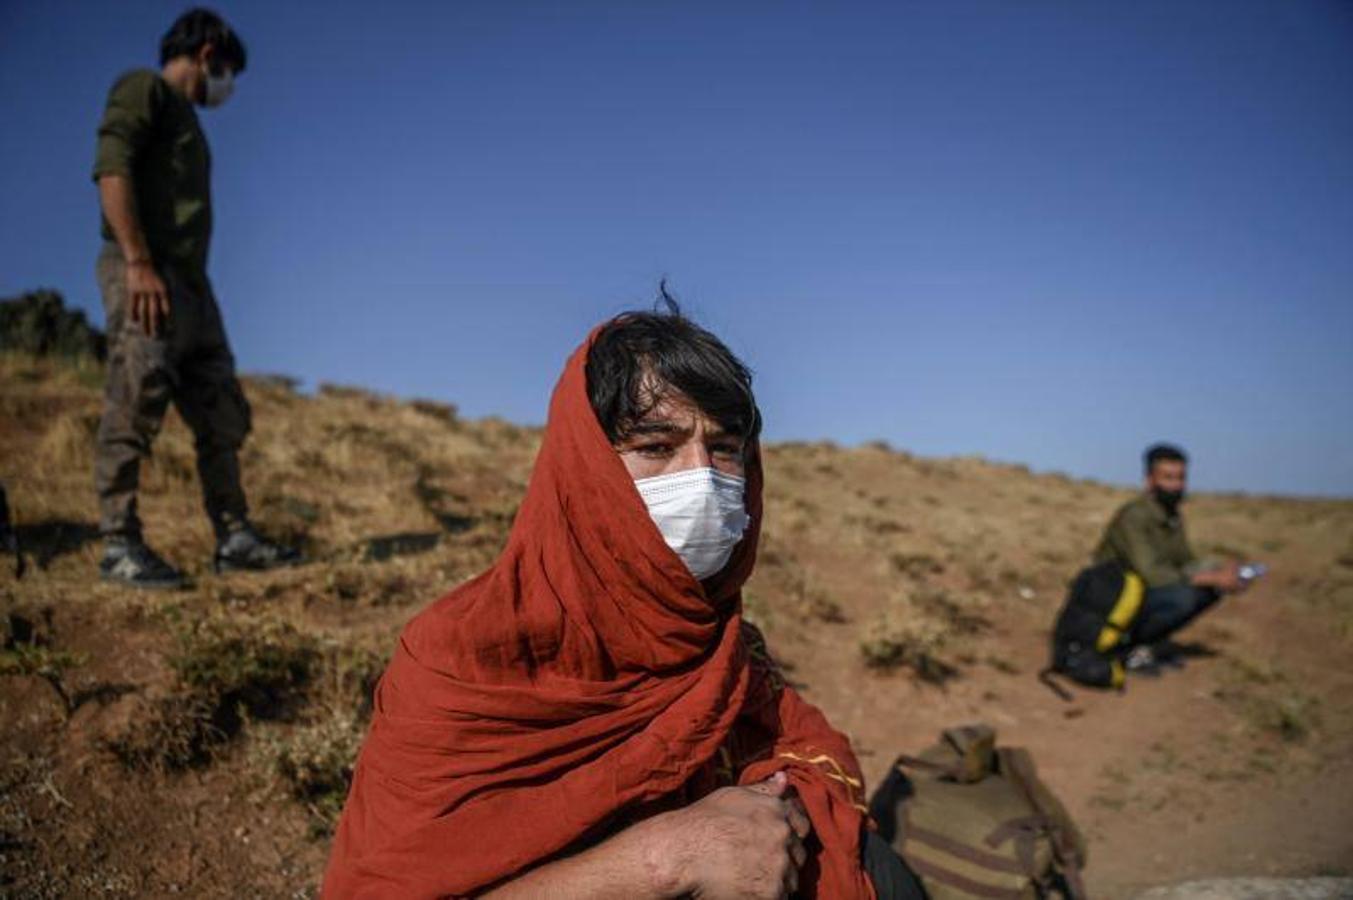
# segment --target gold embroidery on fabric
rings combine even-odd
[[[818,767],[822,774],[826,777],[846,785],[852,806],[867,813],[867,809],[863,804],[863,783],[859,779],[851,777],[834,758],[826,754],[819,754],[815,756],[807,756],[788,751],[781,751],[779,757]]]

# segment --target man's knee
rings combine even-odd
[[[200,455],[238,451],[252,429],[252,415],[250,407],[237,380],[230,377],[187,387],[180,409],[194,433],[196,447]]]
[[[140,455],[146,455],[162,424],[173,390],[172,375],[152,347],[131,346],[118,348],[109,364],[103,413],[100,420],[98,439],[103,446],[115,444],[133,446]]]
[[[1148,589],[1145,595],[1144,612],[1150,614],[1170,617],[1187,615],[1193,611],[1199,602],[1198,588],[1185,583],[1178,583]]]
[[[1150,643],[1161,640],[1189,623],[1219,599],[1220,595],[1217,591],[1184,583],[1151,588],[1146,592],[1142,611],[1132,630],[1134,643]]]

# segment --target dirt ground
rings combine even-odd
[[[172,417],[145,472],[142,509],[152,543],[196,578],[191,591],[143,595],[100,584],[94,576],[98,550],[89,469],[101,378],[96,369],[11,357],[0,360],[0,470],[34,569],[19,583],[0,559],[0,611],[6,621],[0,665],[0,896],[313,896],[347,769],[364,729],[364,699],[406,618],[489,563],[505,537],[540,435],[496,420],[464,421],[446,404],[402,402],[340,387],[303,397],[280,378],[248,382],[258,428],[244,454],[247,487],[261,526],[306,548],[310,563],[281,573],[224,577],[209,574],[211,539],[198,499],[190,436]],[[975,459],[927,460],[880,447],[785,444],[766,449],[768,497],[762,556],[744,601],[794,683],[853,739],[872,785],[898,752],[920,750],[945,726],[981,720],[996,726],[1002,742],[1031,748],[1040,770],[1090,836],[1089,884],[1093,897],[1128,898],[1147,887],[1210,875],[1353,875],[1353,666],[1353,502],[1209,495],[1187,505],[1194,546],[1205,555],[1265,559],[1274,573],[1247,594],[1229,599],[1181,635],[1187,665],[1157,678],[1133,678],[1124,694],[1076,690],[1068,703],[1036,680],[1066,581],[1085,560],[1109,514],[1130,492]]]

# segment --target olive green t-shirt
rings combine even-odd
[[[1182,520],[1178,515],[1170,515],[1162,504],[1149,494],[1142,494],[1124,505],[1116,513],[1107,528],[1094,556],[1094,563],[1116,561],[1126,569],[1138,573],[1149,588],[1187,582],[1196,567],[1196,559],[1187,541]]]
[[[138,218],[156,266],[171,266],[184,277],[205,279],[208,248],[212,224],[210,193],[210,152],[192,103],[174,90],[157,72],[143,68],[123,75],[112,87],[98,132],[96,155],[92,174],[95,181],[107,174],[121,174],[131,179]],[[115,239],[106,217],[101,224],[104,239]]]

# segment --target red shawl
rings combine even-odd
[[[584,369],[590,338],[570,359],[553,395],[543,444],[506,548],[493,568],[429,606],[408,624],[375,693],[374,715],[331,852],[323,888],[324,897],[435,897],[473,894],[632,821],[663,800],[687,802],[719,786],[719,775],[746,785],[784,768],[809,813],[815,831],[810,862],[801,875],[805,897],[873,898],[858,860],[863,814],[861,774],[847,740],[781,680],[741,614],[740,589],[753,568],[762,510],[760,456],[753,451],[747,469],[746,503],[753,522],[724,571],[702,587],[663,541],[619,456],[606,440],[587,399]]]

